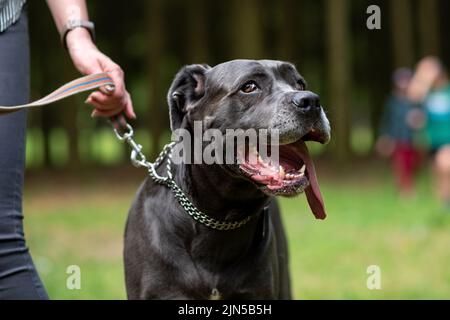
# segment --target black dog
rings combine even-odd
[[[179,203],[172,190],[147,178],[141,187],[129,214],[126,230],[124,251],[127,294],[130,299],[291,299],[286,240],[275,196],[294,196],[304,191],[311,209],[317,218],[325,219],[325,212],[314,169],[305,144],[309,140],[327,143],[330,136],[330,127],[317,95],[307,90],[305,82],[292,64],[278,61],[235,60],[215,66],[193,65],[184,67],[176,76],[168,94],[172,130],[183,128],[193,132],[193,121],[201,121],[204,130],[214,128],[223,132],[227,129],[277,129],[279,133],[279,167],[274,168],[259,156],[257,164],[246,163],[229,165],[183,164],[173,166],[173,180],[188,197],[193,205],[209,217],[195,221]],[[223,223],[240,221],[241,225],[233,230],[216,230]],[[165,164],[158,171],[163,176]],[[246,153],[259,151],[247,149]]]

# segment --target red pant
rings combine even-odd
[[[393,155],[393,166],[396,179],[400,191],[411,191],[413,186],[414,174],[420,162],[420,155],[419,151],[415,149],[412,145],[406,143],[402,143],[398,142],[395,147]]]

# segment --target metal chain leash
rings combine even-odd
[[[173,178],[171,167],[172,149],[176,143],[174,142],[166,144],[154,163],[148,161],[142,151],[142,146],[134,140],[134,131],[131,125],[127,123],[126,126],[127,131],[121,134],[118,129],[114,127],[114,132],[118,140],[127,143],[131,148],[131,152],[130,159],[133,165],[138,168],[141,167],[147,168],[150,176],[155,183],[166,185],[168,187],[173,191],[175,197],[184,210],[196,221],[206,226],[216,230],[225,231],[237,229],[243,226],[249,222],[253,216],[249,216],[242,220],[230,222],[219,220],[212,218],[195,207],[182,189],[178,186]],[[164,161],[166,158],[166,176],[159,175],[156,170]]]

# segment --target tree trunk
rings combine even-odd
[[[333,137],[332,150],[337,160],[342,161],[346,159],[350,154],[350,129],[351,123],[349,113],[351,78],[350,51],[349,24],[349,11],[350,9],[348,0],[328,0],[326,5],[328,28],[328,57],[329,79],[329,92],[328,97],[332,115],[332,133]]]
[[[413,37],[413,28],[411,16],[411,0],[395,0],[393,1],[389,1],[390,5],[390,16],[392,32],[392,44],[394,60],[394,68],[403,67],[412,67],[414,63],[415,59]]]
[[[262,35],[262,23],[261,14],[264,10],[260,10],[262,5],[261,1],[255,0],[233,0],[230,8],[232,16],[230,20],[233,23],[229,27],[232,29],[230,42],[232,47],[232,58],[259,59],[264,57]]]
[[[60,102],[62,111],[60,115],[62,118],[62,123],[68,137],[68,164],[67,162],[68,168],[74,171],[80,167],[79,142],[79,134],[78,130],[77,121],[78,108],[84,107],[80,97],[73,97],[62,102]],[[64,74],[66,75],[65,79],[74,79],[79,76],[74,70],[70,62],[64,62]]]
[[[419,0],[419,6],[418,10],[419,14],[419,24],[420,44],[420,48],[422,56],[430,55],[434,55],[439,56],[441,52],[440,44],[439,11],[439,4],[438,0]]]
[[[40,118],[41,126],[43,143],[42,148],[43,146],[43,165],[45,168],[49,168],[53,167],[53,165],[51,157],[51,153],[50,148],[51,150],[50,141],[50,133],[52,125],[52,121],[51,120],[52,118],[49,112],[41,111],[41,120]]]
[[[295,58],[295,42],[296,20],[296,11],[295,0],[280,0],[281,19],[280,23],[281,25],[279,35],[279,59],[293,62]]]
[[[367,36],[364,41],[367,41],[367,50],[364,55],[371,58],[364,71],[371,76],[366,78],[365,85],[369,92],[370,123],[370,127],[372,139],[371,143],[372,143],[370,150],[375,151],[374,146],[379,133],[381,118],[387,96],[391,90],[391,82],[390,80],[392,71],[391,60],[392,56],[390,50],[380,50],[380,48],[386,48],[386,45],[389,44],[391,35],[391,30],[386,23],[383,22],[381,30],[375,30],[367,32]],[[384,21],[384,14],[387,18],[389,8],[386,8],[386,15],[384,10],[385,6],[382,6],[382,21]]]
[[[186,6],[187,8],[187,34],[185,38],[185,47],[188,51],[187,53],[188,63],[208,63],[209,56],[208,51],[208,39],[207,30],[208,24],[206,20],[207,15],[206,8],[207,4],[205,0],[190,0]]]
[[[162,87],[163,79],[163,72],[162,68],[163,60],[164,35],[163,20],[163,4],[161,0],[154,0],[149,2],[148,13],[149,41],[148,55],[149,73],[149,97],[150,109],[147,113],[147,122],[149,126],[151,146],[150,157],[152,159],[156,158],[160,151],[160,143],[164,130],[164,124],[165,122],[163,118],[165,114],[162,108],[166,105],[161,97],[163,97],[162,92],[165,92],[165,88]]]

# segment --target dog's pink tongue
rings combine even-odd
[[[300,154],[306,166],[306,173],[310,184],[305,190],[307,200],[311,210],[317,219],[325,219],[326,216],[323,199],[320,190],[316,174],[314,165],[308,151],[308,149],[304,141],[300,141],[295,144],[299,147]]]

